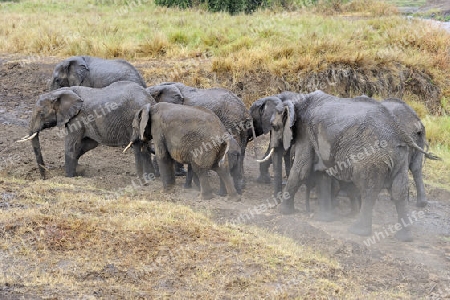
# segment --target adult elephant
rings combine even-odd
[[[402,100],[397,98],[388,98],[380,102],[380,103],[388,109],[388,110],[398,122],[402,130],[411,137],[412,140],[421,148],[427,147],[426,134],[425,127],[416,113],[413,108]],[[425,189],[422,177],[422,171],[424,154],[416,149],[412,148],[409,148],[408,159],[408,165],[413,177],[415,183],[417,195],[416,206],[419,207],[425,207],[428,202],[426,198]],[[360,205],[359,191],[352,186],[341,182],[340,187],[350,196],[352,205],[352,212],[356,212]],[[368,97],[364,95],[360,97]]]
[[[231,92],[225,89],[220,88],[200,89],[193,87],[187,86],[181,83],[175,82],[169,82],[158,85],[149,87],[146,90],[155,98],[156,102],[165,102],[190,106],[203,107],[209,109],[215,113],[221,121],[227,130],[237,141],[241,149],[241,154],[239,158],[238,183],[237,190],[240,192],[244,185],[243,178],[243,165],[246,146],[252,135],[252,119],[249,113],[241,99]]]
[[[382,188],[388,189],[395,204],[400,224],[404,225],[396,232],[396,237],[403,241],[413,240],[410,228],[404,223],[408,221],[406,203],[408,188],[409,146],[431,159],[439,158],[421,149],[401,127],[385,106],[368,97],[340,98],[318,91],[305,95],[302,100],[294,104],[295,120],[290,109],[277,110],[272,119],[271,146],[277,147],[280,141],[292,141],[295,150],[294,161],[285,189],[289,196],[281,203],[280,212],[285,213],[294,213],[294,196],[303,180],[306,180],[313,170],[323,171],[341,181],[352,182],[360,192],[362,201],[361,209],[358,219],[349,229],[351,233],[362,235],[370,235],[372,231],[372,209],[378,195]],[[331,176],[323,176],[322,184],[331,191]]]
[[[387,108],[399,122],[402,128],[412,139],[419,147],[423,149],[428,146],[426,139],[426,132],[425,127],[416,113],[410,106],[400,99],[396,98],[388,98],[380,103]],[[409,169],[412,173],[416,188],[417,194],[417,198],[416,207],[425,207],[428,202],[426,198],[425,189],[422,177],[423,160],[424,156],[422,152],[418,151],[411,147],[408,156]]]
[[[95,88],[102,88],[119,81],[132,81],[145,88],[146,86],[145,82],[137,69],[125,60],[111,60],[88,56],[74,56],[64,60],[56,65],[53,72],[51,84],[51,90],[55,90],[63,87],[78,86],[85,86]]]
[[[225,184],[229,199],[241,200],[234,186],[229,172],[228,157],[231,137],[218,117],[210,110],[200,107],[190,107],[169,103],[159,103],[154,105],[148,104],[136,113],[132,126],[133,130],[130,144],[135,143],[153,141],[156,157],[159,167],[164,190],[169,193],[173,188],[175,183],[174,163],[190,164],[193,170],[199,177],[202,199],[211,199],[213,195],[208,180],[208,169],[216,171]]]
[[[66,176],[71,177],[75,176],[78,159],[85,153],[102,144],[107,146],[118,147],[127,145],[130,141],[132,130],[132,122],[136,113],[143,105],[155,102],[149,93],[141,86],[133,82],[117,82],[101,89],[80,86],[63,88],[40,95],[34,107],[29,128],[29,135],[18,142],[31,139],[41,177],[45,179],[45,167],[41,152],[39,133],[44,129],[58,126],[64,128],[63,134],[65,138],[65,166]],[[154,173],[148,148],[137,142],[133,145],[138,176],[142,178],[146,175]]]
[[[285,108],[291,111],[289,123],[293,125],[295,121],[294,104],[302,99],[303,95],[291,92],[283,92],[283,93],[259,99],[252,104],[249,110],[252,118],[256,137],[271,132],[272,123],[271,122],[275,113],[283,111]],[[269,168],[271,163],[273,163],[274,177],[274,196],[276,197],[282,189],[282,158],[284,157],[286,176],[289,176],[291,159],[290,152],[291,140],[283,140],[283,137],[281,136],[274,147],[274,141],[272,135],[270,139],[270,144],[265,154],[268,159],[260,161],[260,174],[256,181],[260,183],[270,183]],[[276,154],[273,158],[269,155],[270,151],[275,151]]]

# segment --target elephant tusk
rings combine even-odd
[[[35,133],[30,136],[31,135],[26,136],[21,139],[15,142],[23,142],[33,139],[37,134],[37,132],[35,132]]]
[[[131,146],[132,146],[133,142],[130,142],[123,151],[124,154]]]
[[[274,148],[272,148],[268,155],[263,159],[261,160],[257,160],[257,162],[261,163],[266,161],[269,160],[272,155],[274,151]]]

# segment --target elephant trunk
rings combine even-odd
[[[41,177],[41,179],[46,179],[45,164],[42,156],[39,138],[39,134],[37,131],[32,139],[32,146],[36,157],[36,161],[38,166]]]

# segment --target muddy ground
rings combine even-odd
[[[410,243],[401,243],[390,237],[377,239],[375,244],[367,246],[367,238],[347,234],[347,228],[355,218],[346,215],[350,211],[348,198],[340,198],[340,204],[337,210],[338,219],[330,223],[316,221],[313,213],[309,214],[305,213],[303,189],[296,196],[296,207],[300,212],[289,216],[280,215],[275,207],[255,214],[255,207],[268,202],[273,203],[271,186],[257,184],[258,164],[251,155],[251,147],[246,162],[246,179],[247,185],[241,202],[230,202],[223,198],[217,197],[210,201],[197,200],[198,193],[194,190],[183,190],[182,186],[183,178],[177,178],[177,189],[173,197],[174,201],[181,202],[194,208],[209,213],[217,222],[236,221],[258,226],[294,239],[301,245],[312,248],[338,260],[344,269],[360,275],[364,280],[366,289],[370,291],[384,290],[388,288],[398,289],[412,295],[412,298],[441,299],[450,299],[450,193],[427,186],[429,204],[426,208],[420,209],[415,207],[415,188],[411,182],[410,191],[409,210],[419,216],[418,220],[413,222],[414,241]],[[52,69],[58,60],[53,58],[37,61],[15,62],[16,58],[4,56],[0,61],[0,176],[9,176],[32,181],[39,180],[39,175],[30,143],[14,143],[18,139],[27,134],[27,125],[37,95],[46,91]],[[91,185],[113,193],[131,185],[135,176],[133,156],[131,152],[125,155],[121,153],[121,149],[101,146],[81,157],[78,171],[85,177],[90,178]],[[63,141],[57,134],[56,129],[43,131],[40,136],[44,159],[50,171],[50,178],[64,175],[64,150]],[[374,210],[374,232],[383,232],[397,221],[395,209],[387,194],[381,194]],[[161,191],[161,182],[157,180],[139,189],[147,195],[149,200]],[[8,202],[7,195],[0,195],[0,209]],[[134,62],[140,70],[149,67],[145,62]],[[313,211],[317,205],[314,198],[312,205]],[[262,146],[264,137],[258,140]]]

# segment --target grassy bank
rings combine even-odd
[[[162,298],[185,299],[189,298],[214,299],[223,297],[241,298],[290,299],[298,294],[308,298],[325,299],[331,296],[335,299],[376,299],[380,297],[400,297],[405,295],[398,291],[388,290],[372,293],[361,290],[362,283],[350,273],[344,272],[338,263],[314,250],[298,245],[289,239],[269,234],[258,229],[217,225],[203,214],[194,212],[190,208],[167,201],[162,195],[158,201],[149,201],[141,196],[131,198],[124,196],[114,200],[107,199],[108,192],[89,187],[89,179],[81,178],[76,181],[61,177],[45,181],[31,182],[7,179],[0,188],[0,193],[9,193],[8,208],[0,210],[1,239],[0,244],[0,287],[12,287],[23,296],[29,295],[62,299],[98,297],[106,299],[147,299]]]
[[[152,1],[44,1],[0,2],[0,52],[23,54],[31,61],[44,59],[48,56],[64,57],[83,54],[110,58],[119,57],[141,63],[144,76],[150,84],[162,81],[182,81],[188,84],[206,87],[221,85],[240,95],[248,105],[258,98],[287,89],[304,92],[320,89],[341,96],[369,94],[377,98],[392,96],[401,97],[410,103],[420,103],[414,107],[423,111],[422,116],[431,115],[426,121],[432,149],[446,158],[450,156],[450,139],[441,138],[449,131],[447,114],[450,110],[450,58],[448,54],[450,47],[450,35],[438,28],[416,19],[410,20],[398,14],[395,8],[380,1],[358,1],[330,6],[307,6],[294,12],[274,11],[260,11],[250,15],[231,16],[225,13],[210,13],[200,10],[184,10],[156,7]],[[434,172],[434,167],[428,170],[431,182],[439,182],[441,178],[449,179],[450,160],[446,159],[438,165],[444,167],[442,176]]]
[[[347,75],[355,87],[362,84],[356,75],[352,80],[350,70],[363,75],[363,79],[376,83],[383,74],[375,74],[380,70],[392,74],[407,70],[406,76],[411,76],[410,81],[416,80],[420,97],[450,97],[450,83],[447,75],[450,67],[448,52],[450,37],[435,27],[426,25],[420,20],[408,20],[397,14],[395,8],[376,1],[355,1],[349,4],[330,7],[309,7],[293,12],[260,11],[250,16],[245,15],[233,16],[223,13],[209,13],[198,10],[182,10],[157,7],[150,1],[137,1],[124,4],[108,5],[98,1],[46,1],[37,2],[2,3],[0,26],[0,51],[8,53],[22,53],[40,56],[54,55],[63,57],[80,53],[105,57],[176,59],[200,57],[208,58],[212,61],[211,72],[230,73],[236,78],[257,72],[269,72],[292,84],[310,73],[326,72],[332,69],[348,69]],[[440,95],[432,95],[435,85],[442,89]],[[412,74],[421,74],[425,81],[418,80]],[[429,103],[429,108],[438,111],[438,105]],[[379,87],[373,91],[382,93],[383,89]]]

